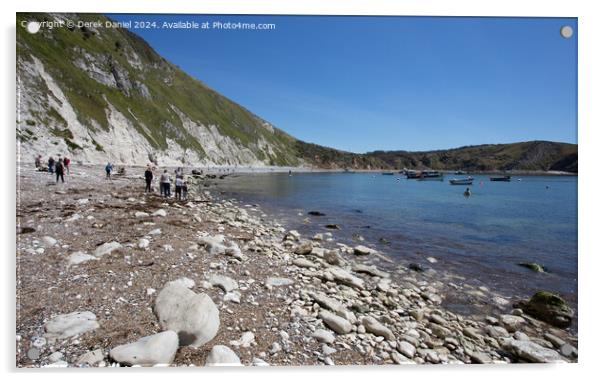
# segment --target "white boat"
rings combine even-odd
[[[467,177],[469,178],[459,179],[450,179],[449,181],[451,185],[472,185],[472,184],[474,180],[472,177]]]

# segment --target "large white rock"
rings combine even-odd
[[[178,335],[173,331],[169,330],[153,335],[144,337],[135,342],[123,345],[113,348],[110,352],[110,357],[117,362],[126,365],[154,366],[155,365],[169,365],[173,360],[178,348]]]
[[[98,257],[99,258],[105,255],[109,254],[113,251],[121,248],[122,246],[119,242],[113,241],[112,242],[108,242],[98,246],[94,252],[94,256]]]
[[[566,362],[562,358],[559,353],[551,349],[545,348],[532,341],[525,340],[505,339],[502,344],[504,348],[518,357],[529,362],[544,363],[549,363]]]
[[[45,324],[46,335],[45,336],[51,339],[62,339],[67,338],[90,331],[97,329],[99,326],[95,314],[89,311],[85,311],[81,312],[75,312],[67,314],[59,315],[53,318]]]
[[[205,362],[205,366],[242,366],[239,358],[233,350],[226,346],[222,345],[215,345],[211,350]]]
[[[216,334],[219,328],[219,312],[216,306],[210,297],[204,293],[198,294],[179,284],[167,284],[160,292],[155,301],[154,310],[163,329],[173,330],[178,333],[180,346],[184,346],[189,345],[194,347],[198,347],[210,341]]]

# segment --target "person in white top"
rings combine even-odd
[[[182,200],[182,188],[184,183],[183,178],[178,176],[175,181],[175,195],[178,200]]]
[[[160,181],[161,195],[165,197],[170,197],[170,177],[166,170],[165,169],[162,175],[161,173]]]

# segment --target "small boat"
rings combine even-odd
[[[454,172],[454,174],[459,175],[463,175],[467,174],[467,172],[462,170],[458,170]]]
[[[490,177],[490,181],[502,181],[507,182],[511,181],[511,176],[498,176],[496,177]]]
[[[394,175],[394,172],[383,172],[380,174],[385,175]]]
[[[467,177],[469,178],[459,179],[450,179],[449,181],[451,185],[472,185],[472,184],[474,180],[472,177]]]
[[[410,170],[406,171],[406,178],[409,179],[416,179],[420,178],[421,172],[419,171]]]
[[[435,180],[442,181],[443,179],[443,173],[442,173],[438,171],[426,170],[428,171],[422,171],[420,174],[419,180]]]

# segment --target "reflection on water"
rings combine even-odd
[[[368,173],[312,173],[292,175],[268,173],[264,174],[234,175],[219,186],[229,194],[244,201],[260,204],[265,211],[275,215],[289,226],[307,234],[325,231],[324,225],[330,223],[339,224],[342,229],[333,233],[337,240],[353,244],[353,234],[361,234],[366,243],[400,260],[420,262],[427,266],[449,270],[478,281],[507,295],[528,296],[538,289],[547,289],[561,293],[574,306],[577,300],[577,177],[522,176],[521,181],[501,182],[490,182],[487,176],[476,176],[469,198],[462,196],[466,186],[452,186],[446,181],[420,181]],[[549,270],[549,274],[537,274],[517,265],[518,262],[538,262]],[[322,217],[307,216],[309,210],[319,210],[327,215]],[[432,265],[425,261],[426,256],[434,256],[439,262]]]

